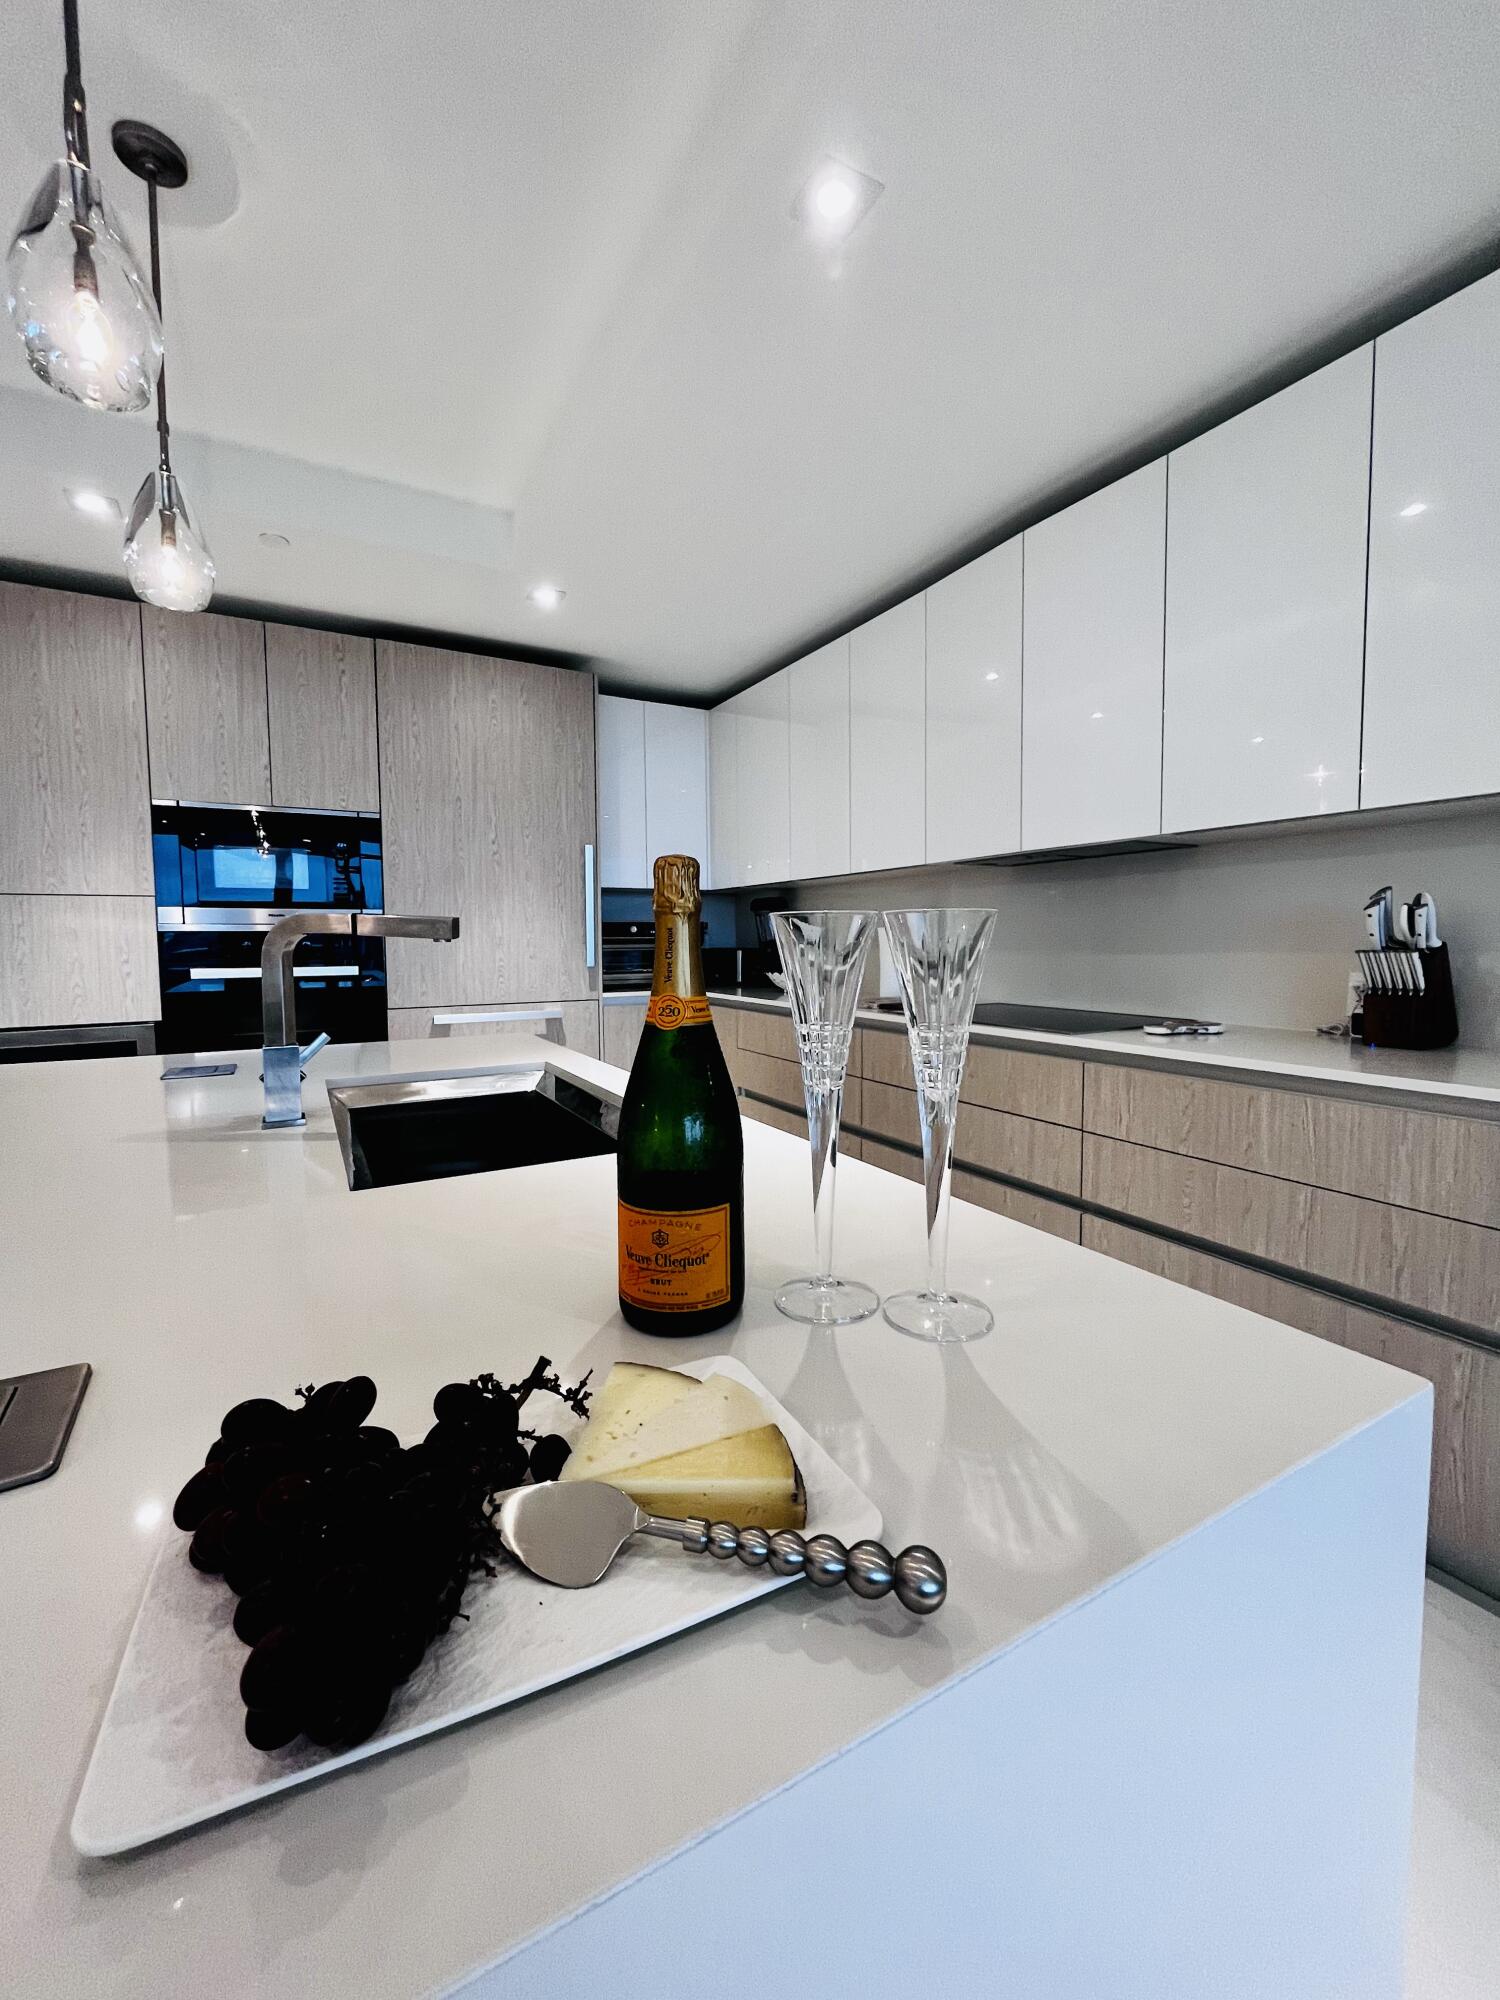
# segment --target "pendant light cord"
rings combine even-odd
[[[64,128],[70,163],[88,170],[90,162],[85,95],[82,80],[77,0],[63,0],[65,51]]]
[[[158,225],[158,197],[156,180],[152,177],[147,179],[151,275],[152,288],[160,319],[162,309],[162,293]],[[161,469],[170,476],[169,437],[166,392],[166,365],[164,357],[157,376],[156,389],[157,423]]]

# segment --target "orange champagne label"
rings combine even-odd
[[[686,1313],[729,1303],[730,1296],[730,1209],[727,1204],[702,1210],[669,1212],[640,1210],[622,1202],[618,1203],[619,1291],[633,1305],[659,1313]]]
[[[708,1000],[702,996],[684,997],[672,992],[652,993],[646,1012],[646,1022],[660,1029],[672,1029],[685,1026],[700,1025],[711,1020],[711,1010]]]

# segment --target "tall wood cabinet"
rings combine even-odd
[[[377,645],[386,905],[397,913],[459,916],[461,936],[452,944],[392,940],[388,946],[389,999],[393,1008],[588,999],[597,996],[597,910],[585,851],[595,843],[594,681],[573,671],[382,640]]]
[[[152,796],[204,803],[267,804],[272,802],[264,627],[257,621],[210,613],[189,615],[141,607]]]
[[[0,582],[0,1028],[39,1028],[153,1020],[159,1011],[139,615],[134,603]]]
[[[264,627],[267,713],[269,722],[270,802],[278,806],[376,812],[380,803],[376,726],[374,642],[365,637],[271,623]]]

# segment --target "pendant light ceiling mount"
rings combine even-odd
[[[188,177],[188,163],[183,150],[167,135],[152,125],[132,119],[121,119],[114,123],[111,136],[115,154],[124,166],[139,178],[156,187],[176,189],[186,184]]]

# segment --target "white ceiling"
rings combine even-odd
[[[1500,234],[1500,16],[1487,0],[628,0],[305,0],[80,0],[95,160],[144,245],[142,192],[109,153],[109,124],[123,114],[159,121],[189,150],[195,180],[162,204],[172,411],[224,594],[310,611],[578,652],[615,684],[709,696],[792,652],[1093,468],[1105,466]],[[150,421],[88,415],[30,382],[18,341],[0,345],[0,558],[118,576],[116,536],[65,507],[64,481],[97,478],[124,504],[151,460]],[[0,76],[0,221],[7,227],[58,141],[62,30],[55,0],[12,0]],[[879,178],[886,191],[836,264],[808,242],[788,215],[796,190],[829,151]],[[541,577],[566,587],[559,613],[534,611],[524,594]],[[291,537],[279,554],[257,543],[262,529]]]

